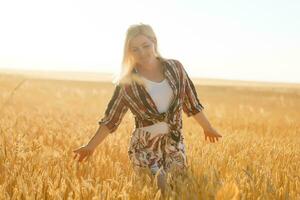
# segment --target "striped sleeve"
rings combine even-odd
[[[112,96],[106,108],[104,115],[100,121],[98,122],[100,126],[101,125],[107,125],[105,126],[109,129],[109,133],[113,133],[118,127],[122,120],[128,109],[127,105],[126,105],[124,100],[123,95],[122,89],[120,85],[116,85]]]
[[[194,115],[200,112],[204,109],[204,107],[200,102],[194,85],[192,81],[184,68],[180,62],[179,65],[180,63],[182,70],[183,68],[184,84],[184,92],[185,90],[183,105],[183,110],[187,115],[189,117]]]

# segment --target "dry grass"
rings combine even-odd
[[[130,112],[128,112],[118,130],[100,145],[93,156],[88,162],[81,164],[74,161],[72,151],[88,141],[94,134],[98,126],[97,121],[101,118],[112,92],[113,84],[105,83],[30,79],[15,89],[25,77],[9,75],[0,75],[0,106],[5,105],[1,111],[0,130],[0,199],[160,199],[160,193],[147,175],[142,179],[138,179],[133,173],[127,154],[127,149],[133,125],[133,119]],[[184,116],[184,124],[185,140],[189,165],[188,178],[177,181],[174,190],[169,192],[166,199],[300,199],[300,100],[300,87],[249,87],[234,85],[201,85],[197,87],[200,99],[205,106],[206,115],[223,136],[222,140],[215,144],[204,141],[204,137],[200,125],[196,125],[194,119]]]

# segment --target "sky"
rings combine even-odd
[[[262,81],[273,82],[285,82],[300,83],[300,0],[253,0],[249,1],[243,0],[212,0],[208,1],[196,0],[147,0],[112,0],[108,1],[96,0],[11,0],[9,1],[0,1],[0,68],[7,69],[80,71],[94,72],[117,73],[121,67],[122,54],[126,30],[131,24],[144,23],[152,26],[157,36],[159,49],[163,57],[177,59],[182,63],[191,77]]]

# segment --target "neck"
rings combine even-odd
[[[160,67],[160,63],[158,59],[153,59],[151,62],[140,64],[137,65],[138,71],[143,72],[155,71],[159,69]]]

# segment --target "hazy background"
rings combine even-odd
[[[150,24],[157,34],[160,51],[164,57],[177,59],[182,62],[192,77],[285,82],[300,82],[299,76],[300,72],[300,2],[295,0],[283,1],[273,0],[229,1],[214,0],[210,1],[184,0],[180,1],[168,0],[162,1],[154,0],[150,1],[138,0],[117,1],[83,0],[53,0],[49,1],[35,0],[12,0],[0,2],[0,69],[54,70],[117,73],[120,68],[125,32],[129,25],[141,22]]]

